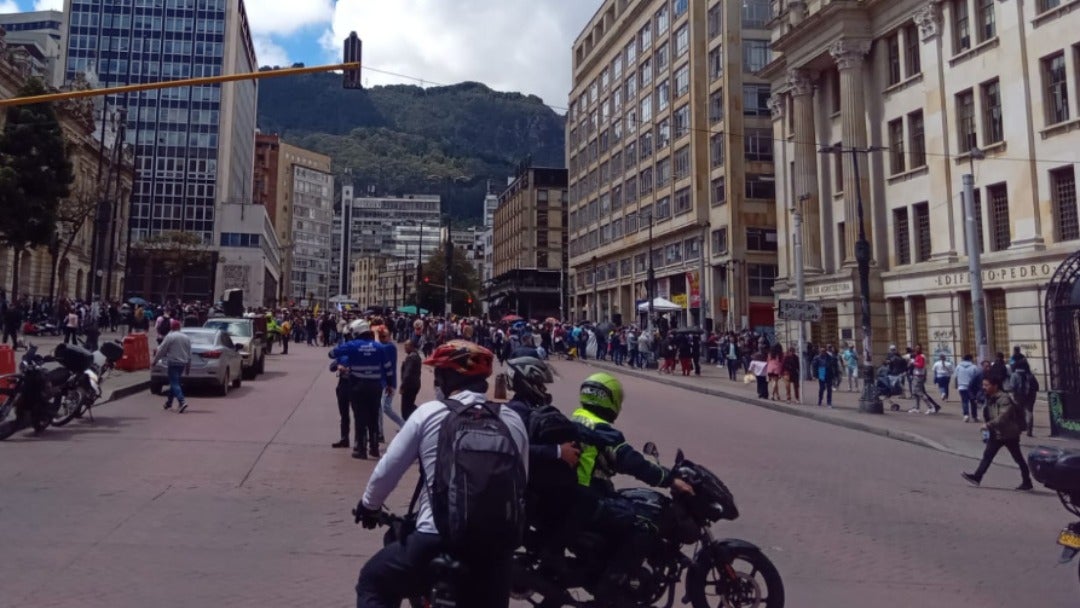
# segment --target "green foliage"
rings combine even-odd
[[[262,132],[276,132],[297,145],[329,155],[334,159],[339,180],[347,167],[358,190],[365,191],[369,185],[384,194],[425,193],[442,194],[450,213],[459,218],[480,218],[488,178],[499,189],[521,161],[531,155],[535,166],[564,166],[564,118],[547,107],[536,96],[496,92],[479,83],[464,83],[447,87],[385,86],[358,91],[342,90],[340,75],[319,74],[262,81],[259,90],[259,124]],[[468,185],[454,184],[448,179],[459,176],[471,177]]]
[[[11,107],[7,110],[5,126],[0,136],[0,212],[0,245],[13,248],[15,265],[11,288],[12,294],[19,293],[19,260],[23,251],[31,247],[48,245],[53,240],[61,200],[69,195],[74,176],[62,130],[51,104],[32,104]],[[48,91],[41,81],[32,78],[18,91],[18,96],[31,96],[44,94]]]
[[[132,244],[132,249],[152,261],[154,267],[161,270],[166,278],[164,293],[160,294],[160,301],[167,301],[171,295],[181,295],[171,293],[181,288],[183,276],[189,272],[206,267],[213,259],[213,254],[205,246],[199,234],[191,232],[182,232],[168,231],[149,236],[138,243]]]
[[[480,281],[473,266],[468,262],[465,250],[456,247],[452,259],[451,271],[452,303],[454,314],[468,314],[469,310],[468,298],[473,298],[473,311],[478,310],[479,305],[477,301]],[[445,293],[443,287],[446,283],[444,246],[442,247],[422,265],[422,281],[425,276],[429,283],[421,283],[421,307],[441,314],[445,308]],[[413,300],[411,294],[408,300],[411,304]]]

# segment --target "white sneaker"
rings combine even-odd
[[[936,412],[933,408],[929,409],[924,413],[927,415],[931,415],[936,413]]]
[[[908,410],[908,413],[920,413],[920,409],[916,407],[917,408],[912,408]]]
[[[970,421],[970,416],[968,415],[964,415],[963,420],[966,424],[967,423]]]

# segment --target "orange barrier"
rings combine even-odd
[[[11,346],[4,344],[0,344],[0,375],[11,374],[16,372],[16,366],[14,352]]]
[[[142,332],[138,332],[126,336],[122,341],[124,352],[123,356],[116,366],[119,370],[130,371],[146,370],[150,368],[150,354],[147,334]]]

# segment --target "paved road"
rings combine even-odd
[[[336,437],[337,414],[324,350],[297,346],[288,357],[273,356],[266,375],[225,398],[197,396],[184,416],[161,411],[162,398],[143,394],[101,407],[96,426],[78,423],[37,438],[19,436],[0,445],[0,520],[5,536],[0,562],[4,606],[97,606],[115,608],[150,606],[349,606],[357,568],[379,546],[379,535],[355,527],[348,515],[373,465],[328,447]],[[1075,605],[1080,592],[1075,567],[1056,567],[1055,533],[1069,518],[1049,493],[1019,494],[1010,490],[1018,482],[1016,470],[995,466],[982,489],[969,488],[958,476],[972,461],[871,435],[628,377],[624,430],[637,443],[654,439],[668,461],[678,447],[722,476],[735,493],[744,517],[717,530],[718,534],[747,538],[762,545],[784,575],[790,607],[970,607]],[[589,367],[559,363],[560,379],[554,390],[559,404],[569,404]],[[413,478],[392,499],[396,509],[406,504]]]

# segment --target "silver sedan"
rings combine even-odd
[[[228,334],[218,329],[206,328],[184,328],[180,330],[190,338],[192,345],[191,367],[186,371],[181,380],[182,386],[214,386],[218,394],[226,396],[230,388],[237,388],[241,386],[242,378],[242,357]],[[164,361],[160,361],[151,369],[151,391],[156,394],[168,385],[167,367]]]

